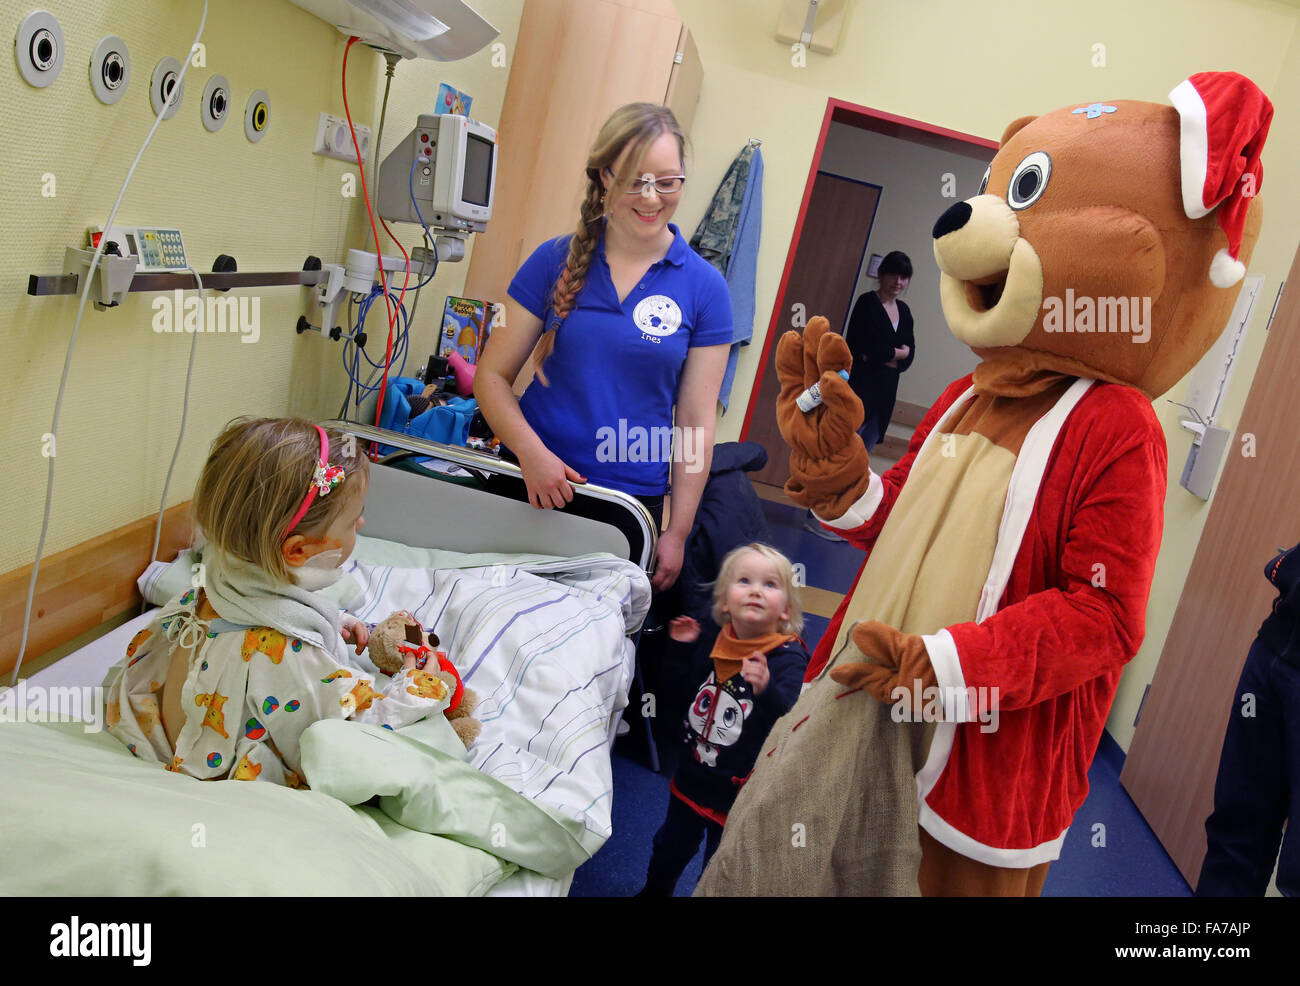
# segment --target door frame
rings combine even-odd
[[[807,212],[822,234],[796,250],[785,290],[796,292],[806,305],[806,311],[824,315],[834,326],[847,326],[884,190],[880,184],[820,169],[815,174]],[[769,350],[764,351],[764,363],[755,375],[750,401],[753,411],[747,423],[747,440],[762,446],[767,454],[766,465],[750,474],[752,483],[781,489],[790,477],[787,448],[774,410],[781,386]],[[860,250],[852,266],[848,265],[855,236],[861,236]]]
[[[867,256],[867,248],[870,241],[870,237],[885,189],[876,183],[833,173],[819,169],[813,176],[813,182],[819,176],[824,175],[829,178],[846,181],[876,189],[877,193],[876,203],[873,209],[871,220],[868,224],[857,266],[860,278],[863,261]],[[843,324],[847,322],[854,299],[851,295],[839,323],[832,322],[832,324]],[[797,247],[791,255],[791,259],[797,251]],[[767,351],[765,346],[765,357]]]
[[[778,330],[778,322],[783,321],[785,299],[795,258],[803,231],[805,219],[831,123],[839,123],[930,146],[940,145],[960,153],[969,145],[996,151],[999,145],[997,141],[968,134],[832,97],[828,99],[819,134],[810,163],[809,171],[773,307],[758,367],[758,375],[754,382],[740,434],[740,440],[746,440],[761,389],[761,380],[769,361]]]

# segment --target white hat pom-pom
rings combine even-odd
[[[1246,271],[1245,265],[1230,256],[1226,249],[1220,249],[1216,254],[1211,264],[1209,275],[1211,281],[1216,287],[1224,289],[1234,286],[1243,278]]]

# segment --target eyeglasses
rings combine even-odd
[[[676,194],[681,191],[686,176],[682,175],[657,177],[649,173],[645,173],[639,178],[633,179],[626,193],[630,195],[639,194],[648,197],[651,186],[660,196]],[[606,168],[605,173],[611,181],[616,177],[612,169]]]

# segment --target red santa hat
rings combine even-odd
[[[1220,249],[1212,261],[1209,274],[1212,283],[1219,288],[1233,287],[1245,274],[1245,266],[1238,260],[1249,202],[1262,186],[1261,152],[1274,111],[1271,102],[1248,78],[1233,72],[1201,72],[1180,83],[1168,96],[1181,117],[1180,147],[1182,196],[1187,217],[1200,218],[1217,208],[1217,220],[1228,240],[1227,250]]]

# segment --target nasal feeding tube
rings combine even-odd
[[[820,386],[820,381],[816,381],[796,398],[796,403],[800,410],[805,414],[810,412],[823,403]],[[839,370],[838,375],[846,381],[850,378],[847,370]]]

